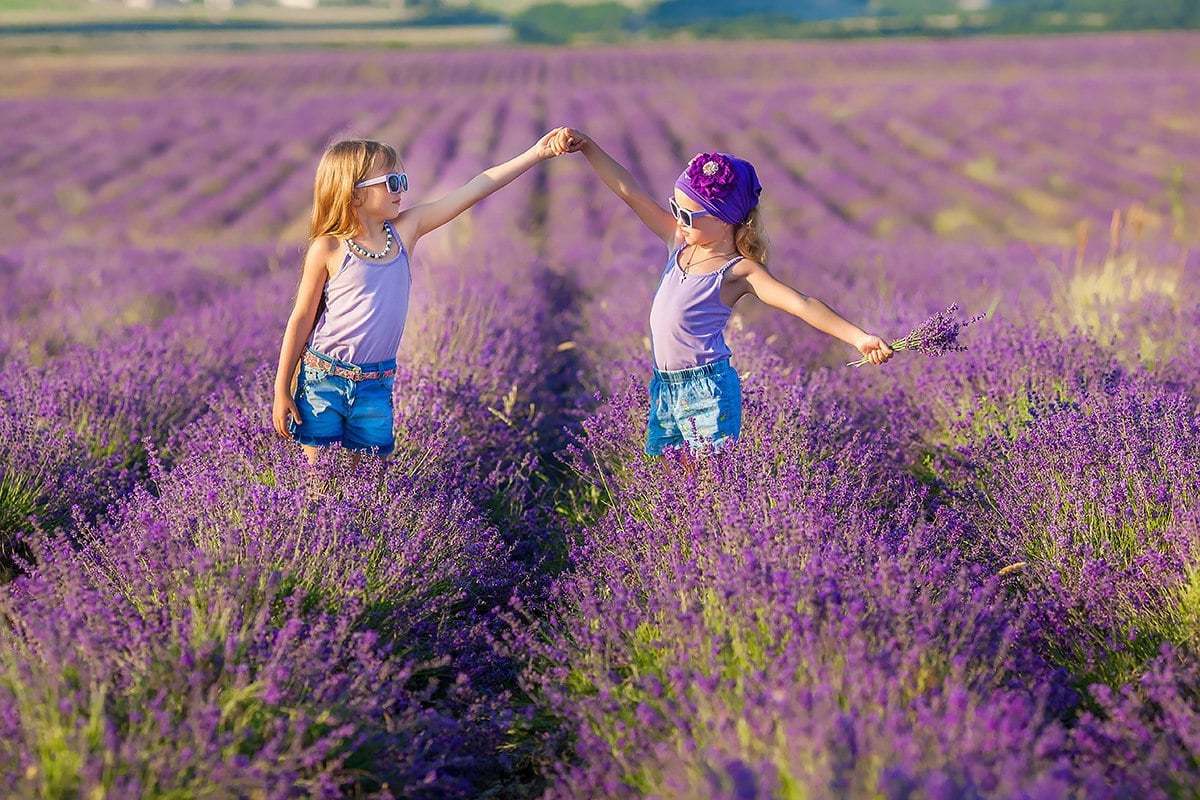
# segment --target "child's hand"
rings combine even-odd
[[[585,145],[591,141],[589,137],[581,131],[567,127],[563,128],[565,143],[565,152],[572,153],[581,151]]]
[[[880,365],[890,359],[894,353],[892,349],[884,340],[877,336],[866,334],[854,344],[860,352],[871,364]]]
[[[298,426],[300,422],[299,411],[293,398],[287,393],[275,392],[272,413],[273,426],[277,434],[285,438],[292,439],[291,435],[287,428],[288,416]]]
[[[545,134],[533,147],[535,153],[539,159],[548,159],[563,154],[566,150],[566,139],[563,133],[566,129],[562,127],[558,127]]]

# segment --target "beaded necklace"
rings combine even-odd
[[[368,250],[350,238],[347,239],[347,244],[350,249],[357,254],[363,257],[377,259],[381,259],[389,253],[393,242],[393,234],[391,226],[386,219],[383,224],[386,240],[385,247],[381,252],[377,253]]]

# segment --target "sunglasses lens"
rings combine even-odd
[[[401,190],[408,191],[408,187],[409,187],[407,175],[406,173],[401,173],[399,177]]]
[[[388,176],[386,184],[389,192],[396,193],[400,191],[400,182],[399,177],[393,174]]]
[[[670,208],[673,216],[680,224],[686,224],[682,214],[683,210],[678,206],[675,200],[672,197],[669,201]]]
[[[675,200],[671,197],[669,204],[674,217],[682,225],[689,228],[693,227],[692,212],[688,209],[679,206]]]

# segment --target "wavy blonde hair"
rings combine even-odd
[[[359,223],[353,202],[357,191],[354,185],[364,179],[377,158],[382,158],[384,167],[390,171],[395,169],[398,159],[395,149],[387,144],[368,139],[348,139],[338,141],[326,148],[318,164],[314,184],[313,205],[308,237],[310,242],[324,235],[332,235],[340,239],[356,235]]]
[[[761,206],[755,206],[750,212],[746,220],[734,227],[733,237],[736,250],[743,257],[766,265],[769,253],[769,242],[763,228]]]

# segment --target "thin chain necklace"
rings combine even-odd
[[[687,265],[680,265],[685,276],[690,274],[690,268],[705,261],[723,257],[732,257],[733,254],[720,254],[715,256],[710,256],[695,262],[689,261]],[[696,252],[693,248],[692,255]]]
[[[393,234],[390,224],[385,220],[383,224],[383,228],[386,235],[386,240],[385,247],[381,252],[377,253],[368,250],[360,245],[351,238],[347,238],[347,244],[353,252],[364,257],[376,259],[380,259],[386,256],[390,252],[393,240]]]

